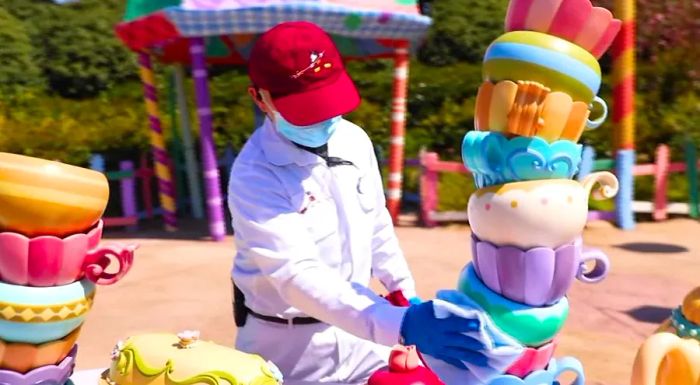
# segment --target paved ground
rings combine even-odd
[[[613,262],[612,270],[605,282],[595,285],[576,283],[570,293],[571,311],[569,321],[562,334],[558,355],[574,355],[584,363],[589,384],[621,385],[628,384],[631,365],[638,346],[657,326],[693,287],[700,285],[700,224],[685,218],[659,223],[641,223],[635,231],[623,232],[606,223],[598,222],[591,224],[584,235],[587,245],[605,249]],[[163,234],[146,233],[150,238],[136,240],[141,246],[132,272],[119,284],[99,289],[94,309],[90,314],[80,337],[79,370],[108,365],[110,351],[116,341],[134,333],[153,331],[175,332],[186,329],[199,329],[203,337],[224,344],[233,344],[235,333],[230,307],[231,296],[228,273],[234,253],[232,240],[217,244],[193,237],[189,240],[159,239]],[[461,226],[433,229],[405,227],[397,229],[400,239],[418,283],[419,295],[429,299],[439,288],[454,288],[460,270],[470,259],[468,243],[469,228]]]

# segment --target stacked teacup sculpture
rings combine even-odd
[[[475,131],[467,133],[463,142],[462,154],[465,165],[472,171],[478,190],[469,198],[468,213],[471,228],[473,261],[462,272],[458,289],[480,305],[499,329],[519,342],[525,351],[505,374],[493,380],[489,384],[558,384],[557,379],[563,371],[572,371],[578,377],[575,383],[584,384],[582,365],[575,358],[553,359],[557,336],[568,316],[569,306],[566,293],[576,278],[584,282],[597,282],[604,278],[608,268],[608,259],[601,251],[583,248],[581,236],[587,221],[589,196],[599,199],[614,197],[619,187],[614,174],[605,172],[588,175],[580,181],[573,180],[581,161],[582,146],[577,143],[584,131],[601,126],[607,115],[606,103],[597,95],[601,84],[601,70],[597,59],[607,50],[621,25],[608,10],[592,6],[589,0],[512,0],[509,7],[505,34],[497,38],[486,51],[483,69],[484,81],[476,96]],[[595,263],[589,270],[587,262]]]
[[[105,175],[93,171],[56,162],[0,152],[0,385],[63,385],[72,373],[77,350],[76,341],[85,318],[93,303],[96,284],[109,285],[121,279],[131,268],[135,246],[99,246],[103,228],[101,217],[107,204],[109,188]]]

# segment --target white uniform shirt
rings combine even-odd
[[[354,164],[329,167],[321,157],[299,148],[277,133],[271,121],[267,120],[255,131],[234,162],[229,185],[229,202],[238,253],[234,262],[232,277],[246,298],[246,305],[257,313],[285,318],[310,316],[341,328],[361,338],[390,346],[397,343],[405,308],[394,307],[367,288],[372,275],[380,280],[388,291],[402,290],[407,298],[415,296],[415,284],[399,246],[385,202],[382,182],[371,142],[364,130],[345,120],[341,121],[328,143],[328,155],[350,161]]]

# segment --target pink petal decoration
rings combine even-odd
[[[499,246],[480,240],[472,233],[472,255],[476,274],[489,289],[513,301],[533,306],[544,306],[552,304],[563,298],[575,279],[590,283],[599,282],[607,272],[609,263],[606,256],[601,251],[593,250],[584,253],[581,238],[555,249],[540,247],[524,250],[510,246]],[[588,260],[595,261],[596,270],[583,276],[580,275],[581,264]]]
[[[507,31],[526,30],[526,21],[529,10],[533,2],[538,0],[511,0],[508,9],[506,18],[505,29]]]
[[[600,58],[609,48],[612,44],[615,38],[619,32],[621,28],[622,24],[621,20],[617,19],[613,19],[603,36],[595,47],[591,52],[596,58]]]
[[[575,39],[574,43],[591,52],[593,49],[604,35],[614,17],[609,10],[595,6],[592,10],[589,18],[583,28],[578,33]]]
[[[4,232],[0,234],[0,254],[2,254],[2,258],[0,258],[0,278],[5,282],[16,284],[26,284],[29,279],[28,264],[22,263],[29,248],[29,239],[23,236],[16,236],[15,233]]]
[[[586,23],[592,11],[592,5],[590,0],[568,0],[563,2],[552,22],[550,29],[550,34],[560,37],[569,41],[574,41],[577,36]]]
[[[529,30],[549,34],[565,39],[578,45],[587,50],[598,59],[607,51],[621,27],[621,20],[614,19],[612,14],[607,9],[600,7],[593,7],[590,0],[511,0],[506,17],[505,28],[506,32]]]
[[[524,378],[532,372],[545,369],[552,357],[557,346],[557,342],[556,339],[538,348],[533,348],[529,347],[525,349],[523,354],[511,367],[507,369],[506,373],[516,376],[520,378]]]
[[[40,286],[50,286],[54,285],[56,281],[56,277],[60,274],[61,262],[64,256],[63,247],[64,240],[56,237],[44,237],[40,242],[30,241],[28,255],[28,270],[33,285]],[[67,243],[71,241],[66,240]]]
[[[553,24],[558,11],[560,10],[564,0],[535,0],[530,9],[526,22],[527,29],[544,33],[548,32]]]

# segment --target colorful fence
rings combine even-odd
[[[160,207],[154,206],[155,171],[145,153],[140,157],[138,167],[136,167],[135,162],[130,160],[119,161],[119,171],[106,171],[105,166],[105,158],[100,155],[93,155],[89,167],[105,174],[108,180],[119,184],[120,199],[118,203],[121,216],[108,216],[103,218],[106,227],[125,227],[130,231],[135,231],[140,221],[158,216],[163,216],[164,210]],[[227,178],[236,155],[230,147],[217,162],[220,172],[226,176],[222,182],[227,185]],[[174,175],[175,180],[181,183],[187,183],[186,167],[183,160],[182,164],[170,164],[171,175]],[[185,195],[185,189],[177,189],[175,196],[178,210],[183,210],[193,204],[192,197]]]
[[[669,213],[683,213],[695,218],[700,217],[698,182],[698,162],[696,148],[689,142],[684,149],[685,162],[671,162],[671,149],[665,145],[660,145],[657,149],[655,163],[634,165],[632,172],[633,176],[654,176],[654,202],[633,202],[630,210],[634,212],[651,212],[654,220],[663,220],[667,218]],[[462,162],[441,161],[437,153],[425,152],[420,155],[421,174],[420,179],[420,214],[423,225],[427,227],[435,227],[439,222],[448,221],[467,221],[467,211],[447,212],[438,212],[439,192],[439,174],[444,173],[459,173],[467,175],[471,174]],[[668,181],[669,175],[675,173],[685,173],[688,180],[688,195],[689,199],[687,204],[668,203]],[[587,146],[584,150],[579,179],[592,172],[606,170],[616,170],[615,160],[609,159],[595,159],[595,151]],[[606,220],[615,221],[619,216],[620,212],[590,211],[588,220]]]

